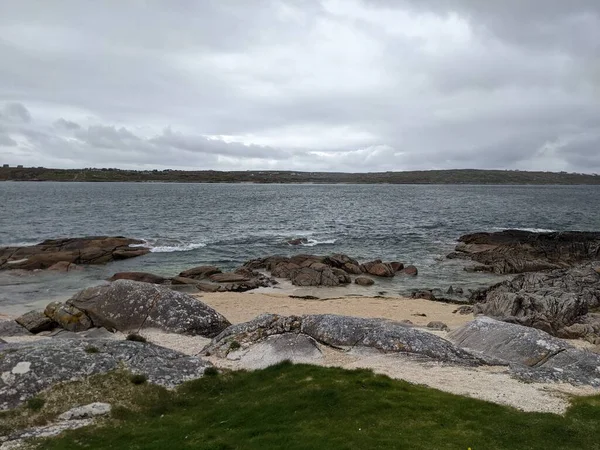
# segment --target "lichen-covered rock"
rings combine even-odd
[[[89,317],[81,310],[71,305],[67,305],[60,302],[52,302],[45,307],[44,314],[61,327],[67,331],[76,332],[84,331],[92,328],[93,324]]]
[[[519,325],[507,323],[485,317],[481,317],[450,333],[449,338],[457,345],[470,351],[478,352],[487,357],[504,361],[511,364],[511,373],[520,378],[531,381],[548,382],[565,382],[575,384],[585,384],[600,387],[600,355],[584,350],[578,349],[567,342],[552,336],[540,330]]]
[[[245,347],[261,342],[269,336],[289,334],[296,335],[305,335],[323,344],[333,347],[367,347],[386,352],[414,353],[441,361],[461,364],[476,365],[484,363],[482,359],[474,356],[443,339],[430,333],[410,327],[406,324],[378,319],[367,319],[335,315],[280,316],[266,313],[249,322],[232,326],[216,337],[203,350],[202,354],[224,357],[232,350],[232,343],[236,343],[233,347]]]
[[[110,284],[84,289],[66,303],[85,312],[95,326],[122,331],[138,330],[143,327],[149,327],[158,328],[168,332],[213,337],[230,325],[228,320],[212,308],[193,297],[184,293],[175,291],[163,286],[126,280],[118,280]]]
[[[122,367],[133,372],[146,375],[149,382],[168,387],[172,387],[184,381],[200,377],[211,364],[197,357],[191,357],[172,350],[146,343],[105,339],[82,340],[66,339],[49,339],[29,343],[5,344],[0,349],[0,411],[15,407],[56,383],[80,379],[96,374],[105,373]],[[89,351],[90,346],[94,348],[94,352]]]
[[[50,330],[55,327],[56,327],[56,323],[42,312],[40,311],[30,311],[15,319],[17,323],[32,333],[37,333]]]

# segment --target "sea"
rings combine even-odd
[[[64,274],[40,272],[28,274],[0,271],[0,313],[12,315],[40,307],[53,300],[65,300],[82,288],[102,283],[116,271],[143,271],[171,277],[193,266],[212,264],[229,271],[249,260],[275,254],[285,255],[346,253],[362,262],[375,259],[404,262],[419,267],[419,276],[377,280],[373,287],[348,286],[331,291],[321,287],[318,295],[371,295],[402,296],[416,289],[461,287],[466,291],[497,282],[501,278],[488,274],[475,274],[464,271],[466,261],[446,259],[461,235],[474,232],[519,229],[535,231],[573,230],[600,231],[600,186],[431,185],[291,184],[93,183],[25,182],[0,182],[0,246],[33,245],[45,239],[97,235],[117,235],[142,239],[153,251],[148,255]],[[307,292],[284,283],[272,289],[277,292],[302,294]],[[289,245],[288,241],[298,238],[306,240],[302,245]]]

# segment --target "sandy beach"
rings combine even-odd
[[[294,298],[284,294],[274,293],[249,293],[214,293],[198,295],[201,300],[221,313],[233,323],[246,322],[263,313],[272,313],[284,315],[323,314],[332,314],[371,318],[383,318],[398,321],[409,320],[416,325],[424,326],[433,321],[442,321],[450,328],[456,328],[473,319],[472,315],[462,315],[454,312],[458,306],[456,305],[419,299],[413,299],[401,297],[336,297],[313,300]]]

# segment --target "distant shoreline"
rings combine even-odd
[[[0,181],[111,182],[135,182],[158,183],[164,182],[191,183],[285,184],[389,184],[474,185],[600,185],[600,174],[584,174],[560,172],[536,172],[505,170],[481,170],[471,169],[389,172],[355,173],[324,172],[268,171],[214,171],[148,170],[144,171],[112,169],[60,169],[42,168],[0,167]]]

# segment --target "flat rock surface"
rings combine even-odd
[[[200,377],[211,364],[197,357],[193,357],[162,347],[151,344],[137,342],[106,339],[48,339],[35,342],[16,344],[3,344],[0,348],[0,410],[6,410],[17,406],[55,383],[83,378],[94,374],[105,373],[123,366],[133,372],[147,375],[148,381],[167,387],[172,387],[186,380]]]

